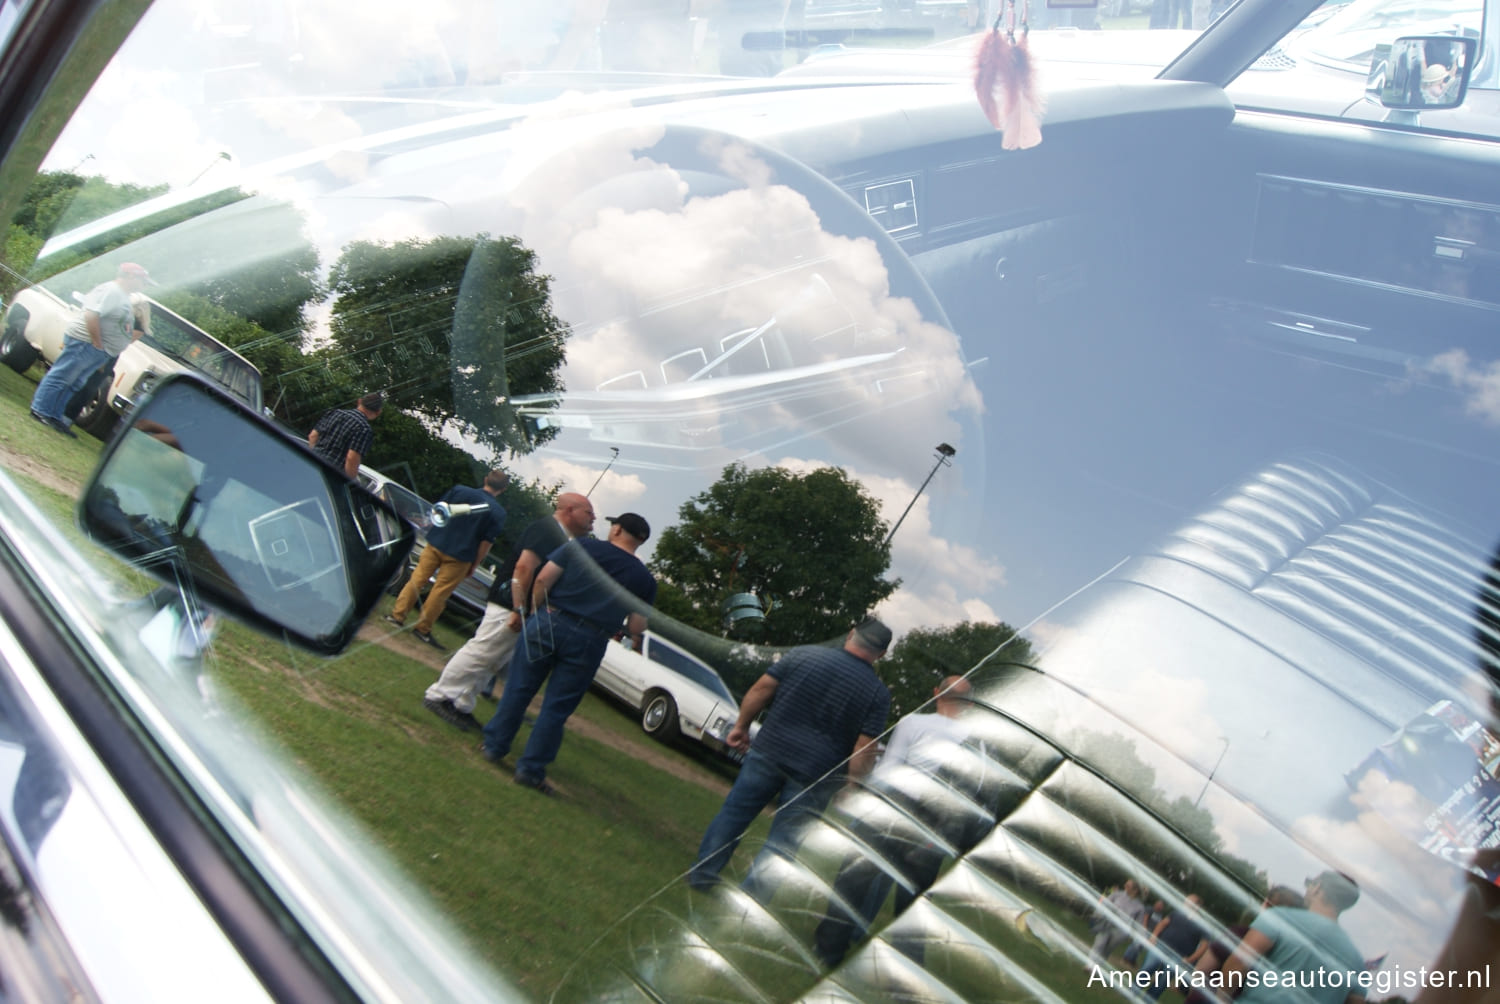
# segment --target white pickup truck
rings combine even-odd
[[[262,406],[261,375],[256,367],[215,338],[152,299],[134,294],[150,303],[150,333],[130,345],[115,361],[112,378],[99,386],[78,413],[77,422],[85,431],[102,439],[112,430],[117,416],[131,409],[163,376],[182,371],[195,371],[260,413]],[[21,373],[28,369],[40,358],[49,366],[62,351],[64,330],[80,310],[41,286],[32,286],[17,293],[5,312],[0,337],[0,362]]]

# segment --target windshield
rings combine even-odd
[[[1333,12],[1296,39],[1296,48],[1313,56],[1340,63],[1357,73],[1367,73],[1377,45],[1390,43],[1397,35],[1422,35],[1445,34],[1479,37],[1485,5],[1479,0],[1458,3],[1408,0],[1357,0],[1333,7]]]
[[[146,343],[181,363],[204,374],[242,401],[258,410],[261,400],[260,374],[250,365],[201,331],[166,310],[156,309],[151,314],[149,334],[143,336]]]

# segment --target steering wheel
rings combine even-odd
[[[763,144],[702,127],[672,125],[608,130],[538,156],[505,186],[505,199],[526,222],[519,228],[529,247],[533,233],[554,252],[541,262],[547,271],[575,269],[562,282],[585,288],[602,317],[625,318],[641,306],[632,283],[661,276],[669,287],[672,265],[653,271],[653,246],[629,244],[634,224],[663,237],[663,250],[683,235],[672,227],[703,225],[705,206],[724,210],[726,234],[742,224],[748,250],[764,259],[725,254],[725,279],[690,274],[699,260],[682,260],[684,289],[672,305],[647,304],[654,315],[650,328],[661,340],[651,358],[621,342],[621,372],[595,375],[587,386],[569,388],[571,398],[670,385],[675,394],[703,393],[713,379],[778,371],[811,376],[792,394],[812,394],[814,370],[861,365],[871,381],[919,366],[903,334],[914,321],[951,331],[951,323],[935,292],[892,237],[847,193],[808,166]],[[497,373],[514,353],[495,351],[494,326],[463,318],[463,304],[484,299],[460,295],[452,345],[455,382],[479,374],[489,385],[471,399],[527,403]],[[781,248],[780,242],[801,240],[796,231],[761,226],[761,214],[785,209],[793,227],[812,223],[821,233],[808,237],[816,252],[804,258],[800,246]],[[587,265],[570,259],[578,242],[613,219],[622,230],[601,230]],[[750,296],[715,314],[716,298],[738,285],[740,295],[764,281],[765,297]],[[712,230],[679,239],[674,252],[692,254],[716,238]],[[505,278],[485,275],[477,252],[464,281],[465,288]],[[868,249],[853,248],[846,261],[839,245],[872,244],[884,274],[878,278]],[[502,423],[530,439],[538,434],[513,417]],[[711,201],[749,192],[745,203]],[[800,311],[809,311],[801,327],[786,322]],[[910,301],[895,312],[887,315],[890,299]],[[804,207],[777,189],[786,189],[807,201]],[[842,311],[837,323],[822,321]],[[611,284],[609,275],[629,276]]]

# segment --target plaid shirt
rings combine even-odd
[[[368,452],[373,441],[373,430],[368,420],[358,410],[344,409],[334,409],[325,414],[316,425],[318,439],[314,450],[317,455],[334,466],[343,469],[347,451],[352,450],[364,457]]]

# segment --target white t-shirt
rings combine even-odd
[[[969,736],[971,730],[963,721],[936,713],[912,714],[900,720],[894,729],[882,760],[890,764],[905,763],[929,773],[942,767],[951,758],[951,747],[963,743]]]
[[[83,300],[81,311],[68,326],[64,333],[66,337],[92,342],[86,323],[85,313],[91,311],[99,315],[102,347],[111,357],[118,356],[130,343],[134,320],[130,295],[114,281],[107,281],[92,289]]]

